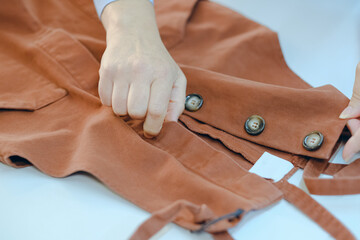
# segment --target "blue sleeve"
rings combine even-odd
[[[105,6],[114,1],[117,1],[115,0],[93,0],[95,7],[99,17],[100,18],[102,12],[105,7]],[[149,0],[153,5],[154,0]]]

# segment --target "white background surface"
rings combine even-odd
[[[9,240],[100,240],[126,239],[149,214],[121,198],[91,176],[84,174],[77,174],[62,179],[52,178],[31,167],[16,169],[0,164],[0,239]],[[356,63],[360,60],[360,1],[352,0],[304,0],[300,1],[288,0],[215,0],[230,7],[278,32],[285,58],[290,67],[305,80],[314,86],[331,83],[350,98],[351,95]],[[234,238],[239,239],[331,239],[331,237],[294,207],[284,200],[276,204],[246,217],[239,225],[230,231]],[[344,196],[312,196],[338,218],[360,239],[360,194]],[[153,239],[192,239],[196,240],[211,239],[209,234],[192,234],[174,224],[170,224]],[[300,171],[289,181],[305,189],[301,180],[302,172]],[[340,152],[334,161],[342,162]]]

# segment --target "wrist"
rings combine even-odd
[[[119,1],[115,1],[107,5],[104,10],[101,16],[101,20],[107,33],[107,34],[122,33],[120,34],[143,35],[149,34],[152,35],[159,35],[158,30],[156,23],[155,15],[153,7],[149,0],[121,0]]]

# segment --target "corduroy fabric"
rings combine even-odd
[[[196,112],[184,112],[179,123],[165,123],[161,134],[153,139],[143,138],[142,121],[114,115],[110,107],[102,106],[97,92],[99,63],[105,47],[105,32],[99,20],[91,0],[42,1],[38,0],[15,0],[3,2],[0,12],[0,161],[14,167],[36,166],[40,171],[54,177],[64,177],[79,171],[89,172],[118,194],[149,212],[165,213],[170,218],[162,221],[160,225],[172,220],[181,226],[191,230],[198,230],[207,222],[240,209],[246,212],[266,207],[284,197],[284,190],[271,182],[247,171],[265,150],[292,162],[297,167],[304,167],[311,157],[326,162],[333,152],[346,121],[338,119],[340,112],[348,104],[348,99],[332,86],[313,88],[293,73],[287,66],[282,55],[276,33],[226,8],[212,2],[191,0],[182,1],[170,0],[155,0],[155,10],[162,39],[171,54],[183,70],[188,80],[187,92],[201,94],[204,100],[203,108]],[[249,136],[244,129],[245,119],[254,114],[261,115],[266,121],[265,131],[257,136]],[[306,151],[302,145],[303,138],[313,130],[321,131],[325,138],[323,146],[315,151]],[[210,226],[206,231],[226,237],[225,231],[239,222],[242,216],[227,222],[219,221]],[[197,209],[207,209],[211,214],[199,219]],[[349,236],[345,227],[340,225],[336,236]],[[168,214],[180,206],[183,210]]]

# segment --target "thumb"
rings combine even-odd
[[[353,89],[353,93],[350,101],[349,104],[343,111],[340,115],[339,118],[343,119],[354,118],[360,117],[360,64],[359,62],[356,68],[355,80]]]

